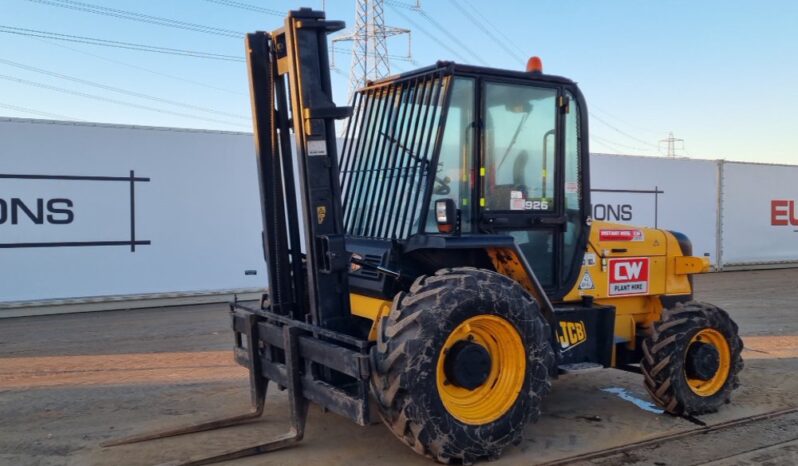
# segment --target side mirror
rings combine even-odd
[[[454,200],[450,198],[443,199],[435,200],[435,213],[439,233],[450,233],[455,232],[458,220],[458,214],[456,205]]]

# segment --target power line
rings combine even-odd
[[[210,108],[185,103],[128,90],[99,83],[47,70],[0,58],[0,63],[21,69],[85,85],[129,96],[148,100],[175,106],[238,119],[249,120],[249,117],[238,114],[229,113]]]
[[[406,72],[408,69],[408,67],[401,65],[397,63],[394,63],[391,67],[400,73],[400,74]],[[417,62],[413,61],[409,63],[411,63],[415,64]],[[394,71],[391,72],[394,73]]]
[[[462,0],[462,3],[466,5],[473,10],[474,14],[475,14],[480,18],[489,26],[500,36],[509,44],[516,49],[519,53],[521,57],[525,57],[527,55],[524,55],[528,52],[520,47],[502,31],[502,29],[497,27],[481,12],[468,0]]]
[[[525,59],[512,50],[501,40],[486,27],[479,19],[469,12],[459,3],[455,0],[449,0],[452,5],[456,8],[473,24],[490,38],[510,56],[514,59],[522,63]]]
[[[57,92],[86,98],[113,103],[119,105],[146,110],[164,114],[168,114],[181,117],[218,123],[245,128],[248,128],[248,126],[223,120],[221,120],[194,115],[166,110],[114,99],[106,97],[49,85],[16,77],[0,74],[0,78],[11,82],[15,82],[33,87],[50,90]]]
[[[395,6],[395,2],[388,1],[387,4],[392,7],[393,11],[413,26],[414,30],[418,30],[461,61],[462,62],[467,63],[469,60],[452,48],[422,27],[417,23],[404,14],[398,9]]]
[[[590,139],[596,139],[599,143],[603,143],[605,145],[609,145],[641,152],[648,152],[653,151],[653,149],[643,148],[629,145],[617,142],[592,133],[590,135]]]
[[[642,154],[639,152],[631,153],[627,150],[615,144],[610,141],[605,141],[597,139],[590,144],[603,146],[605,150],[609,150],[608,154],[609,153],[623,155],[651,155],[649,154]],[[593,136],[590,137],[593,138]]]
[[[394,60],[406,62],[411,63],[417,63],[410,57],[393,54],[388,54],[384,55]],[[340,47],[331,46],[330,49],[335,52],[346,53],[350,51]],[[368,56],[374,56],[374,53],[369,53]]]
[[[139,13],[71,0],[27,0],[31,2],[73,10],[111,17],[167,27],[215,35],[233,38],[242,38],[244,35],[237,31],[209,26]]]
[[[462,47],[462,37],[457,37],[452,34],[443,26],[436,20],[429,16],[423,9],[419,8],[415,9],[419,14],[435,27],[447,37],[451,40],[452,43],[461,44]],[[472,50],[468,48],[464,47],[464,48],[471,56],[485,66],[486,62],[481,57]]]
[[[658,149],[657,145],[636,137],[624,131],[619,129],[594,113],[590,111],[589,116],[602,123],[614,131],[628,138],[636,141],[639,143]]]
[[[415,5],[413,4],[402,2],[395,0],[387,0],[386,3],[390,6],[398,7],[411,10],[416,10],[420,9],[420,5],[418,0],[417,1]]]
[[[33,109],[26,107],[18,106],[4,103],[0,103],[0,108],[3,108],[23,113],[34,115],[60,119],[79,121],[85,121],[83,120],[72,117],[59,114],[46,112]]]
[[[591,146],[598,145],[602,146],[610,151],[614,153],[618,153],[619,154],[625,152],[624,150],[614,146],[609,143],[604,142],[599,140],[595,140],[597,141],[591,142]]]
[[[243,92],[233,90],[220,87],[206,83],[158,71],[135,64],[113,59],[63,44],[56,43],[49,40],[34,38],[49,45],[73,51],[74,52],[93,57],[97,59],[149,73],[154,75],[171,79],[181,82],[191,84],[205,88],[227,93],[242,96],[248,95]]]
[[[63,34],[37,30],[0,25],[0,33],[65,41],[92,45],[148,52],[208,59],[237,62],[245,62],[244,58],[240,56],[227,55],[190,50],[169,48],[126,42],[117,41],[80,36],[68,34]]]
[[[243,2],[232,0],[204,0],[208,2],[240,9],[282,17],[286,16],[286,13],[281,11],[276,10],[262,7]]]
[[[643,131],[647,133],[660,135],[662,132],[645,128],[637,124],[632,123],[622,118],[616,116],[610,113],[603,109],[598,107],[594,104],[591,104],[591,111],[597,111],[602,114],[606,117],[614,120],[625,125],[626,126],[638,130]]]

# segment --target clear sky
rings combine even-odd
[[[718,0],[526,0],[421,0],[421,12],[406,7],[415,0],[386,1],[386,23],[413,30],[413,63],[394,59],[391,70],[400,72],[443,59],[521,70],[528,55],[541,55],[545,72],[566,76],[580,83],[591,111],[591,150],[595,152],[658,155],[658,142],[671,132],[685,141],[683,154],[691,157],[798,164],[798,115],[798,2],[787,0],[756,1]],[[160,0],[0,0],[0,115],[20,117],[68,118],[99,122],[250,131],[246,67],[244,63],[113,48],[3,33],[11,30],[25,34],[52,33],[243,57],[243,41],[237,33],[278,28],[282,21],[280,13],[299,6],[322,7],[322,0]],[[211,33],[161,26],[151,18],[138,21],[80,11],[82,3],[216,28]],[[343,105],[347,95],[348,53],[335,52],[339,71],[333,74],[337,102]],[[326,0],[328,18],[354,23],[354,0]],[[408,52],[406,38],[390,40],[390,53],[400,58]],[[241,3],[258,7],[259,13],[233,6]]]

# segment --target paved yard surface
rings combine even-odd
[[[143,431],[247,411],[249,405],[246,372],[231,361],[231,336],[225,305],[199,306],[0,320],[0,465],[149,465],[254,443],[284,432],[287,421],[287,396],[271,387],[263,420],[223,431],[112,448],[98,447],[102,441]],[[696,277],[697,298],[725,307],[740,325],[746,346],[742,384],[732,404],[716,414],[704,416],[700,420],[710,425],[798,406],[798,294],[798,269],[713,274]],[[639,375],[612,370],[560,377],[545,404],[541,421],[527,427],[522,445],[508,450],[495,465],[555,463],[584,454],[657,437],[699,429],[693,422],[651,411]],[[578,464],[650,464],[673,465],[704,464],[798,464],[798,414],[785,415],[700,435],[683,436],[596,458],[582,458]],[[403,447],[382,424],[361,428],[337,416],[311,408],[306,439],[295,448],[230,463],[237,465],[322,464],[327,465],[434,464]]]

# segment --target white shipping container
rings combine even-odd
[[[260,239],[261,221],[252,135],[248,134],[10,119],[0,121],[0,302],[176,293],[207,293],[222,290],[245,290],[265,287],[266,279]]]
[[[724,266],[733,266],[798,262],[798,178],[798,166],[724,162],[722,169],[722,214],[720,232],[722,257]]]
[[[261,223],[254,147],[252,134],[0,118],[0,309],[49,300],[103,301],[155,296],[198,295],[262,290],[267,284],[260,237]],[[591,155],[592,214],[596,219],[680,231],[692,240],[695,255],[708,255],[717,267],[798,264],[798,175],[798,166],[781,166],[688,159],[595,154]]]
[[[718,210],[718,161],[687,159],[672,159],[660,157],[628,156],[601,154],[591,154],[591,196],[594,219],[604,220],[632,225],[662,228],[683,233],[692,241],[694,255],[710,257],[713,265],[717,265],[716,252],[717,248],[716,233]]]

